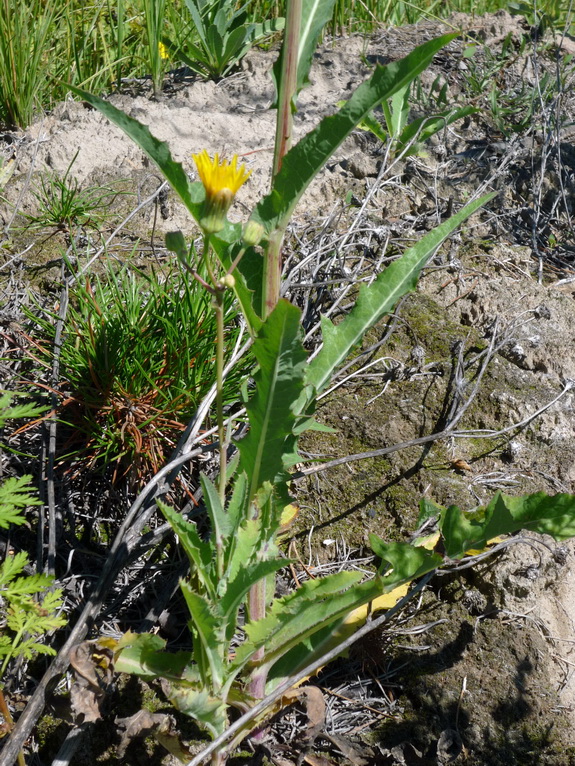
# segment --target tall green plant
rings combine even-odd
[[[161,85],[167,56],[162,40],[164,32],[163,28],[165,13],[165,0],[143,0],[144,14],[146,30],[147,44],[147,61],[150,67],[154,93],[158,93],[161,89]]]
[[[60,11],[60,4],[55,0],[32,0],[23,4],[12,0],[0,0],[0,121],[11,126],[26,127],[31,123],[34,115],[44,100],[44,92],[51,87],[46,77],[46,70],[51,68],[55,60],[51,39],[56,19]]]
[[[190,615],[193,644],[191,651],[167,655],[158,637],[126,635],[114,648],[116,668],[148,677],[163,676],[171,702],[204,724],[215,738],[224,735],[232,706],[244,712],[265,694],[288,683],[293,674],[319,657],[349,613],[398,585],[418,575],[418,553],[409,565],[364,583],[356,573],[345,572],[311,582],[284,598],[274,597],[273,573],[286,562],[278,555],[278,537],[290,505],[289,481],[293,465],[299,461],[298,438],[306,430],[318,427],[312,418],[316,399],[366,332],[408,292],[414,290],[422,268],[446,238],[493,196],[488,193],[427,234],[367,286],[361,287],[355,307],[337,326],[327,319],[322,320],[323,348],[310,364],[303,346],[300,310],[270,291],[267,269],[279,269],[279,252],[269,247],[275,236],[280,238],[303,192],[335,150],[376,105],[401,93],[429,64],[434,54],[455,37],[451,34],[423,44],[402,60],[377,69],[335,116],[328,117],[284,155],[273,178],[271,190],[256,207],[245,227],[227,222],[227,210],[248,173],[233,161],[210,160],[205,152],[195,157],[202,183],[191,183],[181,165],[173,160],[167,145],[155,139],[147,128],[100,99],[81,91],[75,91],[121,127],[158,165],[204,233],[202,257],[208,277],[199,276],[193,247],[187,245],[182,232],[171,233],[166,242],[184,265],[213,294],[217,309],[226,291],[233,288],[252,336],[257,364],[254,393],[245,400],[249,433],[236,445],[240,454],[232,476],[227,474],[223,411],[218,407],[221,465],[217,486],[203,477],[205,505],[210,522],[210,536],[201,538],[195,526],[163,504],[162,511],[175,530],[191,562],[191,576],[181,584]],[[290,110],[300,82],[305,82],[310,56],[299,50],[283,52],[302,65],[289,88],[278,87],[280,114]],[[212,753],[213,764],[223,763],[231,747],[258,721],[253,719],[235,733],[233,743]],[[320,13],[321,3],[306,0],[301,16],[313,28],[314,13]],[[247,606],[245,634],[236,650],[238,609]],[[294,37],[287,35],[288,45],[295,46]],[[432,559],[438,567],[443,559]]]

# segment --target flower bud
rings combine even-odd
[[[263,237],[265,231],[263,226],[259,223],[253,220],[249,220],[244,227],[242,238],[246,247],[257,246]]]
[[[186,244],[184,236],[180,230],[166,233],[165,240],[166,248],[170,251],[175,253],[180,261],[185,265],[188,261],[188,248]]]
[[[229,288],[233,288],[235,285],[235,281],[236,283],[234,276],[231,274],[225,274],[221,280],[221,285],[224,287]]]

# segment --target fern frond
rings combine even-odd
[[[14,555],[8,555],[0,566],[0,588],[2,588],[20,574],[28,563],[28,558],[26,553],[21,552]]]
[[[41,501],[30,493],[32,476],[23,476],[21,477],[12,477],[4,481],[0,486],[0,528],[6,528],[11,524],[21,524],[25,523],[25,519],[20,510],[30,506],[41,505]]]

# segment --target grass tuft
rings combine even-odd
[[[110,268],[104,276],[76,288],[70,298],[70,306],[61,345],[59,390],[63,400],[59,413],[66,439],[60,446],[60,459],[72,460],[78,468],[101,469],[111,466],[114,481],[126,476],[134,485],[146,480],[157,470],[174,447],[181,432],[215,379],[215,349],[216,325],[210,295],[191,277],[178,271],[163,277],[153,272],[148,276],[125,268],[116,273]],[[39,318],[45,360],[51,364],[55,332],[53,317]],[[240,383],[248,362],[230,374],[224,386],[224,401],[228,406],[237,400]],[[233,350],[239,331],[235,313],[228,299],[226,309],[226,349]]]

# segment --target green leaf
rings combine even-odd
[[[249,481],[249,496],[250,502],[266,481],[275,484],[279,477],[285,478],[283,457],[288,443],[291,452],[293,437],[291,433],[297,419],[292,408],[300,397],[304,384],[306,354],[301,342],[300,311],[286,300],[280,300],[261,328],[254,343],[253,352],[260,367],[255,376],[256,391],[247,406],[250,429],[247,435],[237,443],[240,454],[239,470],[245,472]]]
[[[398,147],[396,154],[398,153],[412,141],[416,138],[417,142],[404,156],[409,156],[417,151],[417,147],[439,131],[456,121],[464,117],[480,111],[476,108],[468,106],[452,110],[447,110],[439,114],[417,119],[407,125],[398,138]]]
[[[337,633],[346,618],[341,618],[329,623],[319,629],[294,646],[275,661],[271,666],[266,677],[266,693],[270,692],[278,685],[289,677],[294,675],[332,649],[342,641],[337,641]]]
[[[220,601],[220,607],[227,624],[235,630],[237,611],[251,587],[258,582],[286,566],[286,559],[278,558],[246,564],[237,573],[234,579],[227,584],[226,590]],[[231,636],[228,632],[228,637],[231,641]]]
[[[383,580],[385,588],[390,590],[400,584],[408,582],[429,572],[441,566],[444,562],[443,557],[439,554],[421,547],[416,547],[412,544],[399,542],[388,543],[371,533],[369,537],[371,547],[374,552],[385,564],[381,571],[391,566],[391,571],[385,573]]]
[[[235,671],[245,665],[259,648],[265,647],[265,654],[262,663],[270,667],[282,656],[295,646],[328,624],[344,618],[354,609],[381,595],[381,582],[379,578],[363,583],[358,583],[362,575],[356,572],[342,572],[317,580],[307,581],[295,592],[281,599],[276,599],[265,618],[256,622],[247,624],[245,628],[247,639],[239,648],[232,664]]]
[[[201,473],[200,480],[204,495],[205,506],[211,523],[211,538],[214,544],[221,546],[223,550],[232,531],[232,525],[229,517],[223,507],[217,490],[212,481],[205,475]]]
[[[405,252],[403,256],[385,269],[370,286],[362,286],[354,308],[337,327],[326,317],[322,317],[323,346],[320,352],[308,365],[307,383],[315,387],[318,394],[326,387],[336,370],[345,360],[350,352],[362,339],[367,331],[395,306],[400,297],[415,289],[420,271],[445,238],[471,215],[494,196],[492,192],[469,204],[456,214],[427,234],[415,245]]]
[[[7,586],[7,594],[9,598],[25,594],[32,595],[43,592],[53,584],[53,578],[43,574],[39,574],[13,579],[15,571],[7,566],[11,558],[15,558],[24,555],[28,564],[25,554],[19,553],[13,557],[9,557],[5,560],[2,571],[0,575],[0,582],[2,582],[7,575],[12,580]],[[20,561],[17,566],[19,569]]]
[[[5,587],[12,580],[16,577],[21,574],[28,562],[28,555],[22,551],[13,555],[8,555],[0,566],[0,587]]]
[[[243,26],[235,29],[226,36],[225,43],[222,53],[222,60],[224,65],[223,72],[224,74],[236,64],[241,57],[242,49],[246,40],[248,39],[248,28]],[[244,49],[247,51],[250,46]]]
[[[12,638],[8,636],[4,635],[0,635],[0,657],[2,657],[13,654],[13,645]]]
[[[255,336],[262,323],[260,316],[262,312],[262,281],[263,257],[252,247],[248,247],[234,272],[235,281],[234,292],[239,302],[251,336]],[[230,268],[237,254],[242,246],[238,243],[231,247],[225,241],[213,238],[211,243],[225,271]],[[228,224],[230,239],[240,236],[240,226],[236,232],[232,224]],[[224,233],[228,230],[224,229]]]
[[[203,19],[197,4],[192,0],[185,0],[185,3],[189,11],[198,35],[203,45],[206,46],[207,43],[206,38],[206,30],[204,24]]]
[[[347,103],[337,114],[324,118],[318,127],[306,135],[283,157],[281,170],[274,179],[272,191],[258,204],[252,218],[260,223],[270,232],[286,225],[296,204],[307,187],[322,167],[355,127],[382,99],[387,99],[410,82],[428,66],[435,53],[458,35],[450,34],[425,43],[417,48],[405,58],[384,67],[378,66],[369,80],[359,86]]]
[[[46,644],[37,642],[34,638],[28,638],[21,642],[13,653],[13,657],[22,657],[26,659],[33,659],[35,655],[40,654],[51,656],[56,655],[56,650]]]
[[[264,38],[281,31],[285,28],[285,18],[279,16],[278,18],[251,24],[251,34],[250,39],[253,45],[254,44]]]
[[[370,132],[382,142],[386,142],[388,135],[372,112],[370,112],[358,125],[359,129]]]
[[[169,700],[176,709],[193,718],[205,726],[214,738],[223,732],[227,726],[227,719],[226,704],[222,699],[212,696],[205,690],[198,686],[182,683],[169,682],[164,688]]]
[[[177,512],[158,499],[158,505],[166,519],[170,524],[177,535],[182,546],[189,559],[193,575],[201,582],[206,592],[214,599],[216,598],[216,585],[214,581],[215,573],[213,562],[215,547],[208,542],[201,541],[195,524],[187,521]]]
[[[452,506],[446,509],[440,527],[444,540],[447,555],[453,558],[459,558],[472,548],[483,548],[488,541],[501,535],[512,534],[523,529],[552,536],[555,540],[563,540],[575,536],[575,495],[559,494],[551,496],[541,492],[523,497],[510,497],[498,493],[486,507],[469,514],[463,513],[459,508]]]
[[[41,501],[30,492],[32,476],[23,476],[21,477],[12,477],[5,480],[0,484],[0,528],[7,528],[12,524],[20,525],[25,523],[25,518],[20,510],[27,507],[41,505]]]
[[[210,63],[208,59],[205,55],[203,49],[189,42],[185,43],[187,47],[186,51],[174,46],[168,39],[164,38],[161,40],[171,54],[172,59],[180,61],[187,66],[194,72],[202,77],[209,77],[210,69]]]
[[[206,197],[202,184],[198,183],[191,184],[181,164],[173,160],[168,144],[155,138],[147,127],[118,109],[108,102],[94,95],[68,84],[70,90],[99,111],[131,138],[160,169],[165,178],[180,197],[188,210],[198,222],[201,216],[201,205]]]
[[[225,573],[225,580],[233,580],[242,567],[246,566],[254,557],[254,552],[258,550],[261,542],[261,524],[259,519],[248,519],[239,527],[230,547],[229,556]]]
[[[174,653],[165,651],[165,641],[158,636],[147,633],[141,634],[127,634],[121,642],[129,642],[118,650],[115,654],[114,667],[117,672],[133,674],[148,680],[153,680],[159,677],[174,680],[181,680],[192,660],[191,652],[180,652]]]
[[[235,481],[232,496],[228,504],[227,512],[232,530],[232,534],[235,534],[243,520],[247,517],[247,510],[249,502],[248,495],[248,480],[245,472],[239,472]],[[236,460],[239,456],[237,452],[233,459]],[[231,473],[230,465],[227,470]]]
[[[407,122],[409,111],[409,105],[410,83],[394,93],[387,103],[383,104],[388,130],[392,139],[399,137]]]
[[[201,644],[202,649],[210,667],[212,688],[220,689],[224,678],[224,666],[222,652],[222,641],[228,627],[224,622],[221,610],[217,609],[215,604],[211,604],[202,596],[194,591],[188,582],[182,581],[180,585],[189,610],[194,631]]]
[[[14,394],[8,393],[0,395],[0,428],[3,428],[7,420],[35,417],[44,413],[49,410],[49,407],[41,406],[32,403],[20,404],[11,404]],[[32,477],[27,477],[30,481]]]
[[[87,92],[73,86],[67,86],[76,94],[107,117],[112,122],[125,132],[156,164],[195,220],[199,223],[205,198],[204,186],[200,183],[191,183],[181,164],[173,160],[167,143],[160,141],[153,136],[147,127],[104,100]],[[235,273],[236,283],[234,290],[246,319],[251,334],[254,335],[262,322],[253,306],[262,305],[258,296],[261,291],[261,256],[252,248],[248,248]],[[226,270],[232,264],[232,258],[229,246],[241,239],[242,225],[227,222],[223,230],[211,240],[212,247]]]

